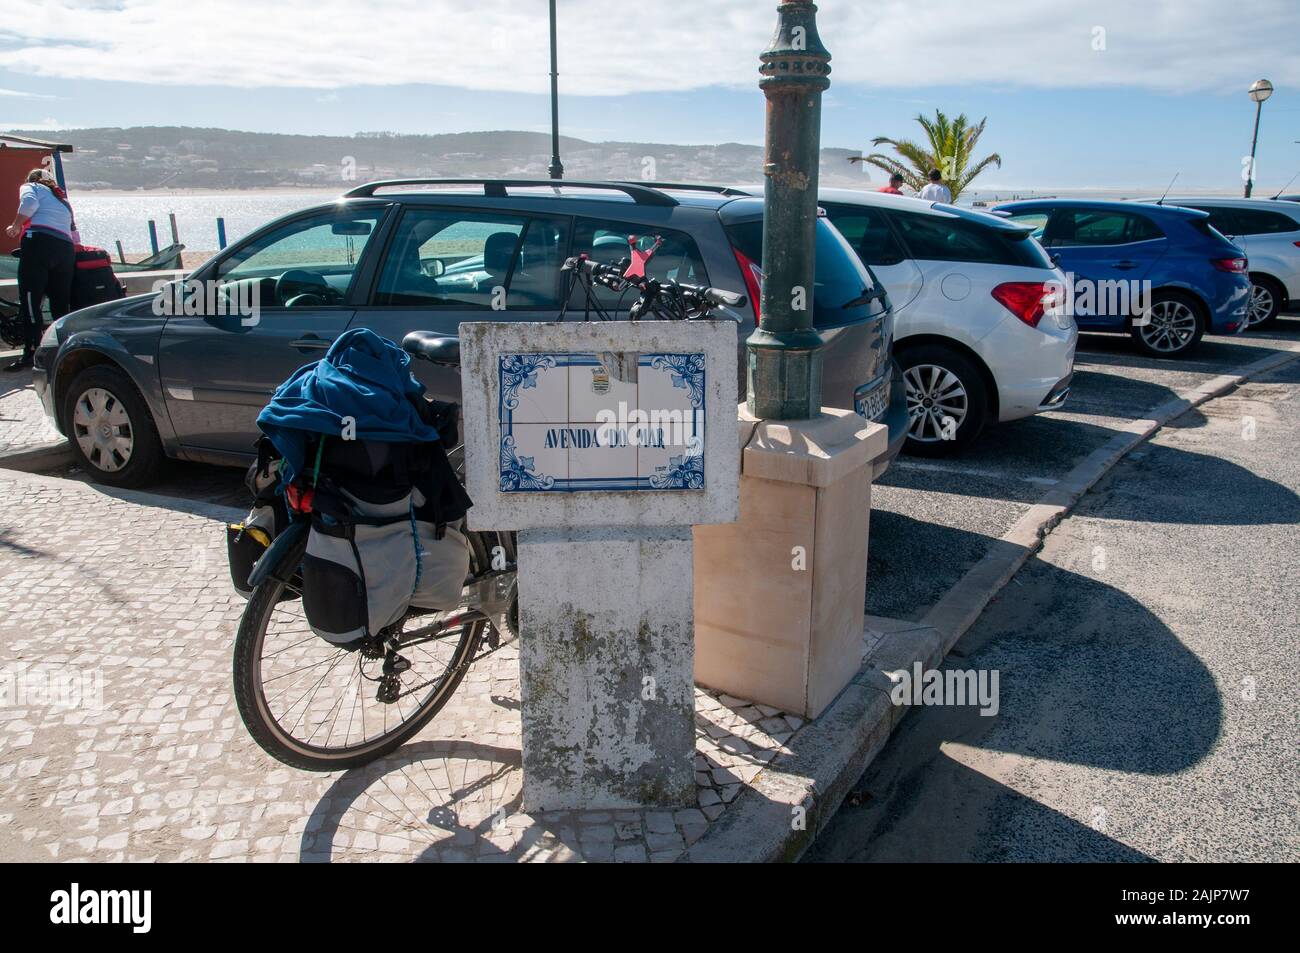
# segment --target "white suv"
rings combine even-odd
[[[1054,291],[1058,294],[1067,280],[1026,228],[996,216],[943,204],[888,194],[839,189],[821,189],[818,203],[886,288],[895,312],[894,353],[906,383],[910,420],[907,450],[926,455],[941,455],[969,446],[987,423],[1017,419],[1060,406],[1068,395],[1078,331],[1068,308],[1044,309]]]
[[[1248,269],[1252,284],[1248,321],[1250,327],[1259,327],[1275,320],[1279,312],[1289,304],[1300,304],[1300,204],[1261,199],[1179,196],[1163,198],[1162,203],[1201,210],[1210,214],[1209,224],[1243,250],[1248,260]]]

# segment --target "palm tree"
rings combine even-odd
[[[933,169],[940,170],[945,185],[950,189],[954,203],[962,191],[989,165],[1001,166],[1001,157],[994,152],[972,165],[971,159],[977,143],[985,128],[986,118],[971,127],[964,112],[951,121],[942,110],[936,110],[934,120],[920,114],[915,119],[924,129],[928,142],[924,145],[905,139],[896,140],[886,137],[877,137],[872,140],[873,146],[891,145],[899,158],[877,153],[866,156],[851,157],[849,161],[867,162],[891,174],[900,173],[909,187],[918,192],[928,181],[928,174]],[[910,163],[910,168],[899,159]]]

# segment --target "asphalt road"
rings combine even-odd
[[[1126,336],[1091,334],[1081,335],[1072,392],[1063,409],[988,428],[976,445],[959,458],[936,460],[900,457],[873,489],[866,610],[872,614],[917,620],[977,561],[1008,528],[1060,478],[1123,426],[1187,389],[1275,352],[1278,345],[1300,345],[1300,316],[1284,316],[1271,330],[1230,337],[1207,337],[1191,360],[1159,359],[1140,356]]]
[[[999,671],[999,713],[985,718],[969,707],[923,707],[910,712],[807,857],[813,861],[1295,861],[1300,858],[1300,735],[1296,686],[1300,681],[1300,548],[1295,539],[1300,516],[1300,362],[1293,362],[1181,417],[1121,462],[1056,530],[957,645],[944,668]],[[1101,376],[1122,368],[1136,389],[1164,386],[1139,363],[1113,352],[1084,365]],[[1111,417],[1125,406],[1088,400],[1071,413]]]

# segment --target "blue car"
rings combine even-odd
[[[1180,356],[1192,351],[1205,332],[1238,333],[1246,328],[1250,289],[1246,255],[1210,225],[1207,214],[1181,207],[1125,202],[1045,199],[1006,203],[995,210],[1011,220],[1034,228],[1034,234],[1070,280],[1068,303],[1080,330],[1129,333],[1146,353],[1161,357]]]

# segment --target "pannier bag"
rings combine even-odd
[[[119,299],[126,296],[126,289],[114,274],[110,255],[105,249],[77,244],[75,252],[75,268],[70,294],[71,309],[76,310],[96,304]]]
[[[401,619],[410,606],[439,611],[458,607],[469,566],[469,547],[465,536],[453,525],[444,526],[440,535],[438,524],[416,519],[416,512],[426,501],[417,489],[394,501],[385,503],[368,503],[341,490],[337,505],[323,505],[318,495],[303,565],[303,610],[314,633],[332,643],[346,646],[368,635],[372,636]]]
[[[289,516],[283,500],[278,494],[279,486],[278,468],[266,459],[261,458],[249,468],[244,483],[252,494],[254,502],[249,514],[241,523],[227,524],[227,553],[232,582],[237,593],[245,599],[251,598],[252,591],[248,579],[253,567],[274,540],[288,525]]]

